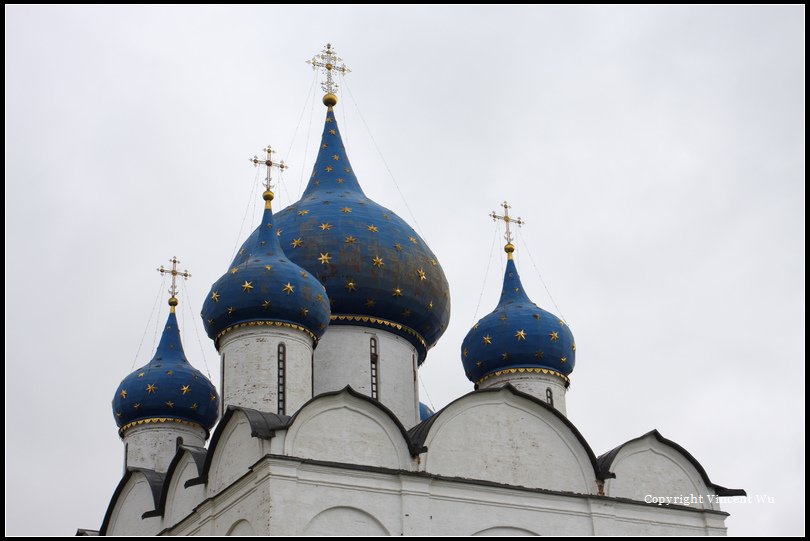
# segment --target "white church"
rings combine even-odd
[[[347,70],[329,45],[310,62],[324,73],[325,123],[312,175],[301,199],[277,213],[273,212],[272,170],[279,168],[268,148],[266,159],[255,161],[267,169],[262,220],[212,287],[202,308],[203,325],[218,351],[221,364],[219,391],[185,357],[174,310],[178,302],[173,284],[169,316],[153,360],[124,378],[114,393],[113,411],[124,448],[125,473],[115,488],[99,530],[79,529],[79,535],[710,535],[727,533],[718,498],[746,493],[715,484],[692,454],[654,430],[597,455],[566,415],[566,394],[577,356],[573,335],[564,321],[534,304],[524,289],[514,262],[508,204],[496,218],[507,222],[506,267],[499,304],[470,329],[459,349],[460,361],[475,389],[434,413],[418,401],[418,369],[447,327],[450,315],[449,287],[438,258],[411,226],[394,213],[365,196],[343,144],[334,110],[337,105],[335,76]],[[672,497],[662,506],[651,500],[650,495]],[[182,275],[174,261],[169,273],[173,281]]]

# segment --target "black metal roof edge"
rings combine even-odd
[[[146,512],[142,515],[142,519],[154,517],[163,517],[165,513],[165,507],[169,488],[176,469],[179,465],[183,456],[187,453],[191,456],[197,468],[198,475],[201,473],[207,451],[205,448],[194,446],[179,444],[177,447],[176,452],[167,470],[160,495],[159,501],[154,510]]]
[[[188,480],[185,484],[185,488],[201,484],[206,484],[214,453],[222,433],[233,415],[238,411],[244,413],[250,425],[251,431],[251,436],[263,439],[269,439],[275,436],[275,430],[285,428],[290,423],[290,417],[267,412],[263,412],[250,408],[228,405],[225,412],[213,433],[200,475],[196,478]]]
[[[302,463],[317,466],[330,467],[374,473],[393,475],[402,475],[426,478],[438,481],[453,482],[527,492],[585,499],[593,498],[602,501],[611,501],[648,507],[675,509],[693,512],[708,513],[726,517],[731,515],[727,512],[710,509],[699,509],[695,507],[672,504],[662,506],[656,503],[648,503],[641,500],[635,500],[630,498],[581,493],[539,488],[535,488],[477,479],[442,475],[426,472],[418,472],[381,467],[310,459],[283,455],[267,454],[262,459],[275,459]]]
[[[730,489],[714,483],[710,480],[706,471],[693,455],[677,443],[664,437],[657,429],[653,430],[623,443],[602,455],[598,459],[601,467],[606,470],[610,468],[616,457],[623,447],[627,445],[651,436],[655,437],[657,441],[672,448],[686,458],[698,472],[705,484],[714,490],[717,495],[722,497],[731,496],[747,496],[745,489]]]
[[[584,448],[591,462],[597,480],[615,477],[610,471],[601,468],[591,447],[573,423],[564,415],[552,406],[532,395],[520,391],[510,384],[472,391],[452,401],[446,406],[435,412],[433,416],[410,429],[408,433],[412,440],[412,444],[423,452],[427,450],[424,444],[431,428],[436,419],[446,410],[458,402],[478,393],[487,393],[500,392],[507,390],[514,395],[528,400],[544,408],[561,420],[574,435]]]
[[[98,536],[100,531],[96,530],[82,528],[78,528],[75,534],[75,536]]]
[[[105,514],[99,531],[99,535],[105,536],[111,519],[112,511],[122,491],[133,474],[138,473],[143,474],[150,486],[155,506],[157,507],[160,495],[165,478],[165,475],[152,470],[141,468],[128,467],[115,489]]]
[[[338,395],[345,393],[374,405],[391,419],[400,431],[411,455],[414,456],[418,455],[420,451],[412,442],[407,431],[395,414],[386,406],[377,400],[359,392],[354,390],[350,385],[346,385],[343,389],[322,393],[314,397],[301,406],[291,418],[287,426],[292,426],[300,413],[309,405],[319,399]]]

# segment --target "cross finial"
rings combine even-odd
[[[170,274],[172,282],[169,291],[171,296],[168,302],[170,306],[170,312],[173,314],[178,303],[177,294],[177,287],[176,280],[178,276],[187,279],[192,275],[186,270],[182,271],[178,271],[177,266],[180,262],[176,257],[172,257],[169,261],[173,264],[171,269],[165,269],[162,265],[157,269],[161,275]]]
[[[274,196],[272,189],[273,188],[272,177],[272,170],[274,167],[278,169],[282,172],[288,167],[283,160],[279,162],[274,162],[271,155],[276,152],[268,145],[264,150],[267,159],[263,160],[259,159],[257,155],[249,159],[254,166],[257,167],[262,164],[266,166],[266,176],[264,184],[265,188],[263,196],[266,203],[265,208],[270,208],[270,203]]]
[[[507,242],[504,249],[507,254],[509,259],[512,259],[512,255],[515,249],[513,242],[512,244],[513,239],[510,224],[515,224],[519,227],[525,223],[520,217],[516,218],[510,217],[509,210],[512,207],[505,201],[500,205],[504,210],[504,215],[498,215],[495,211],[491,212],[489,216],[493,219],[493,221],[501,220],[505,222],[505,229],[506,229],[504,237]]]
[[[326,93],[323,99],[323,103],[328,107],[333,107],[337,102],[337,98],[336,93],[338,86],[333,77],[333,71],[345,75],[351,71],[336,54],[330,43],[327,43],[325,48],[311,59],[307,61],[315,69],[321,69],[325,76],[325,80],[321,82],[322,90]]]

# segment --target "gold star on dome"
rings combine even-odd
[[[515,293],[519,292],[519,288],[515,287],[514,290],[514,292],[517,292]]]
[[[343,213],[351,213],[352,211],[353,210],[349,207],[344,207],[341,209]]]
[[[333,160],[338,161],[340,160],[340,156],[336,154],[332,156]]]
[[[123,399],[125,399],[127,395],[127,391],[123,389],[122,389],[120,393],[120,397]]]
[[[468,356],[468,352],[469,353],[467,348],[464,348],[463,352],[463,356],[466,357]]]
[[[336,130],[332,129],[331,129],[327,132],[331,135],[336,135]]]
[[[192,411],[196,411],[198,409],[198,405],[197,403],[193,403],[190,408]]]
[[[432,266],[437,266],[438,264],[437,260],[435,259],[431,259],[429,260]]]
[[[328,147],[330,146],[325,143],[321,145],[321,148],[330,148]]]
[[[540,359],[542,359],[544,356],[544,352],[539,350],[534,353],[534,357]]]
[[[421,282],[426,280],[426,275],[425,271],[421,268],[417,271],[417,273]]]
[[[348,244],[355,244],[357,241],[358,240],[354,237],[350,235],[345,237],[345,243]]]
[[[239,254],[239,255],[243,255],[245,251],[245,250],[244,248],[240,249]]]
[[[430,300],[427,306],[428,310],[432,310],[434,305],[433,306],[433,302],[434,301]]]
[[[395,247],[397,251],[402,251],[403,249],[402,245],[399,243],[395,243],[394,246]]]
[[[156,385],[152,384],[148,384],[146,389],[148,394],[153,394],[155,393],[157,389]]]
[[[518,331],[517,331],[515,336],[519,341],[527,339],[526,338],[526,334],[524,330],[522,329]]]
[[[166,373],[167,375],[172,376],[173,374],[173,370],[167,370]]]
[[[190,391],[190,386],[188,385],[184,385],[186,386],[181,386],[180,391],[181,389],[182,394],[188,394]]]
[[[564,327],[565,326],[565,322],[562,320],[558,320],[558,324],[559,323],[561,327]]]
[[[276,233],[277,237],[280,237],[282,235],[282,231],[284,230],[280,229],[277,229]]]
[[[323,223],[319,226],[323,231],[327,231],[332,229],[332,225],[329,223]]]
[[[264,300],[262,304],[262,307],[266,309],[268,309],[270,308],[272,304],[270,300]]]
[[[137,377],[143,377],[146,375],[144,374],[146,373],[142,372],[140,373],[139,373]]]
[[[303,242],[301,238],[297,238],[293,240],[290,245],[293,248],[297,248],[301,246],[302,246]]]
[[[403,295],[401,288],[397,288],[394,288],[392,295],[395,297],[402,297]]]
[[[233,307],[228,307],[227,310],[228,314],[232,314],[237,310]]]
[[[120,418],[122,416],[121,412],[116,411],[115,414],[116,416]]]
[[[283,288],[283,292],[287,293],[288,295],[293,293],[294,291],[295,286],[292,286],[290,282],[288,282]]]
[[[273,269],[273,266],[271,265],[265,265],[264,268],[266,271],[269,271]]]
[[[502,321],[506,321],[507,320],[507,316],[506,313],[503,313],[500,317],[499,319]]]
[[[315,185],[320,185],[320,180],[316,179],[317,180],[314,180]]]
[[[231,274],[236,274],[238,272],[238,268],[236,267],[234,267],[230,270]]]
[[[326,166],[325,169],[326,172],[330,172],[333,171],[334,168],[330,165],[328,166]]]
[[[305,308],[301,308],[299,311],[300,315],[304,317],[308,316],[309,310]]]
[[[490,336],[489,335],[485,335],[483,338],[483,343],[486,345],[490,345],[492,342],[492,340]]]
[[[323,301],[323,295],[319,293],[319,294],[316,295],[316,301],[320,302]]]
[[[417,239],[415,237],[411,236],[408,236],[409,240],[414,244],[417,244]]]
[[[133,408],[137,411],[141,408],[141,404],[139,403],[135,403],[133,406]]]
[[[344,183],[346,181],[342,178],[338,178],[337,181],[340,184]]]
[[[572,345],[572,351],[576,352],[576,345],[574,342]]]
[[[509,357],[509,353],[507,352],[503,352],[501,355],[504,361],[508,361]]]
[[[549,334],[551,341],[557,341],[559,337],[558,338],[558,333],[556,330]]]
[[[567,361],[567,357],[561,357],[560,361],[562,362],[560,363],[566,363]]]
[[[242,286],[243,292],[248,292],[252,290],[253,289],[253,285],[252,282],[246,281],[245,282]]]
[[[483,364],[483,362],[481,361],[476,361],[476,363],[475,363],[478,368],[482,368],[481,367]]]
[[[378,232],[378,227],[374,225],[368,225],[367,228],[370,232]]]
[[[327,116],[326,121],[328,123],[332,123],[334,121],[332,117]]]
[[[165,402],[166,406],[170,409],[173,409],[174,405],[174,404],[171,400]]]
[[[539,313],[535,313],[534,315],[533,313],[533,317],[538,320],[540,319],[541,315]]]
[[[357,290],[357,286],[355,282],[351,280],[350,280],[346,282],[345,287],[349,292],[352,292]]]
[[[385,213],[382,215],[385,220],[389,221],[391,220],[391,216],[389,214]]]
[[[473,327],[474,330],[477,330],[479,327],[479,323],[476,323]]]
[[[300,216],[304,216],[308,214],[310,211],[306,209],[302,210],[299,210],[297,214]]]
[[[344,169],[344,172],[348,174],[349,173],[351,173],[350,167],[349,169],[348,167]]]
[[[330,263],[332,258],[329,254],[328,252],[326,253],[320,253],[320,257],[319,255],[318,260],[321,264],[325,265]]]
[[[373,266],[380,268],[384,265],[383,259],[377,255],[373,258]]]
[[[372,299],[367,299],[365,302],[365,306],[369,308],[373,307],[376,303],[376,301]]]

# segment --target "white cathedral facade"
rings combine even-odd
[[[449,287],[437,257],[405,221],[366,197],[348,159],[333,110],[337,103],[332,76],[344,68],[329,45],[312,62],[325,71],[326,115],[320,148],[307,189],[300,200],[274,215],[270,173],[277,165],[268,151],[263,219],[208,294],[202,309],[203,325],[219,352],[222,375],[218,390],[185,358],[174,311],[176,296],[159,345],[151,361],[122,380],[113,399],[113,411],[124,446],[125,473],[114,491],[99,530],[79,530],[88,535],[709,535],[727,532],[717,497],[745,494],[712,483],[703,467],[683,448],[654,430],[598,456],[566,415],[565,397],[577,356],[573,335],[564,321],[530,302],[511,256],[515,249],[509,238],[505,248],[507,261],[500,303],[471,329],[458,350],[464,370],[476,389],[434,413],[418,402],[418,369],[446,328],[450,315]],[[652,502],[650,496],[674,497],[665,506]],[[501,219],[511,222],[506,205]]]

